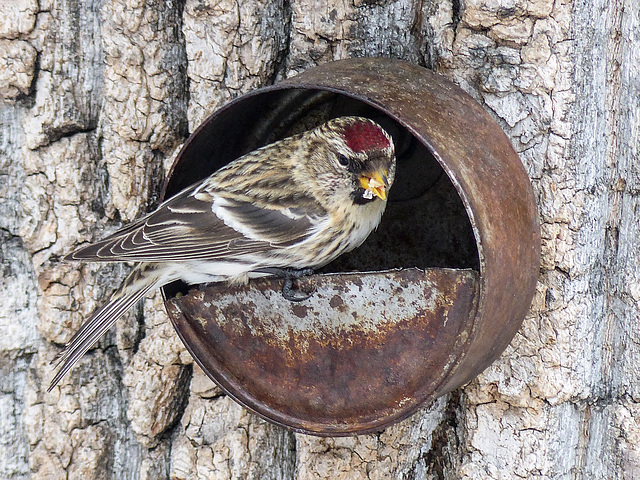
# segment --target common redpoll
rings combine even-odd
[[[161,204],[155,211],[97,243],[82,247],[67,256],[65,260],[94,261],[141,261],[105,304],[93,313],[54,360],[60,368],[51,382],[50,391],[92,345],[135,303],[147,293],[175,280],[196,284],[222,281],[243,282],[249,278],[273,274],[285,269],[297,270],[324,266],[341,254],[359,246],[379,224],[386,205],[387,194],[395,175],[394,147],[390,136],[372,120],[359,117],[340,117],[310,130],[263,147],[241,157]]]

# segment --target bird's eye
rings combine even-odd
[[[349,160],[346,156],[342,155],[338,155],[338,160],[339,164],[345,167],[349,165]]]

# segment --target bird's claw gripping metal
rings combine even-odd
[[[278,276],[284,278],[283,286],[281,292],[284,298],[292,302],[301,302],[308,299],[313,295],[314,291],[308,292],[301,292],[293,287],[293,281],[306,276],[312,275],[315,271],[311,268],[296,269],[294,268],[264,268],[256,271],[263,273],[266,273]]]
[[[294,280],[314,274],[314,270],[310,268],[299,269],[289,268],[281,268],[277,275],[282,277],[284,280],[281,292],[284,298],[292,302],[301,302],[308,299],[313,295],[314,291],[308,292],[302,292],[294,288],[293,284]]]

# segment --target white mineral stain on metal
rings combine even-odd
[[[337,288],[327,274],[315,281],[316,290],[310,298],[300,303],[293,303],[285,299],[279,291],[269,290],[263,293],[252,290],[235,294],[222,295],[216,298],[215,304],[218,310],[217,322],[228,327],[228,322],[233,322],[233,327],[244,330],[248,328],[253,335],[268,334],[285,343],[293,334],[298,339],[305,335],[319,336],[340,334],[344,333],[343,341],[348,341],[349,332],[373,333],[384,326],[389,326],[404,320],[424,315],[441,307],[447,310],[450,302],[427,275],[420,282],[407,282],[402,286],[390,282],[388,276],[369,274],[355,277],[353,281],[343,283]],[[238,306],[247,305],[248,319],[228,318],[224,311],[238,311]]]

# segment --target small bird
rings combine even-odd
[[[394,180],[396,163],[393,142],[388,133],[371,119],[350,116],[333,119],[313,129],[281,140],[244,155],[162,203],[156,210],[97,243],[82,247],[65,257],[67,261],[119,262],[139,262],[106,303],[91,315],[53,361],[59,369],[48,388],[49,392],[72,367],[129,308],[149,292],[176,280],[197,284],[224,281],[240,283],[254,277],[277,274],[285,276],[283,294],[290,300],[302,300],[291,292],[291,278],[309,273],[362,244],[379,223],[386,206],[388,191]]]

